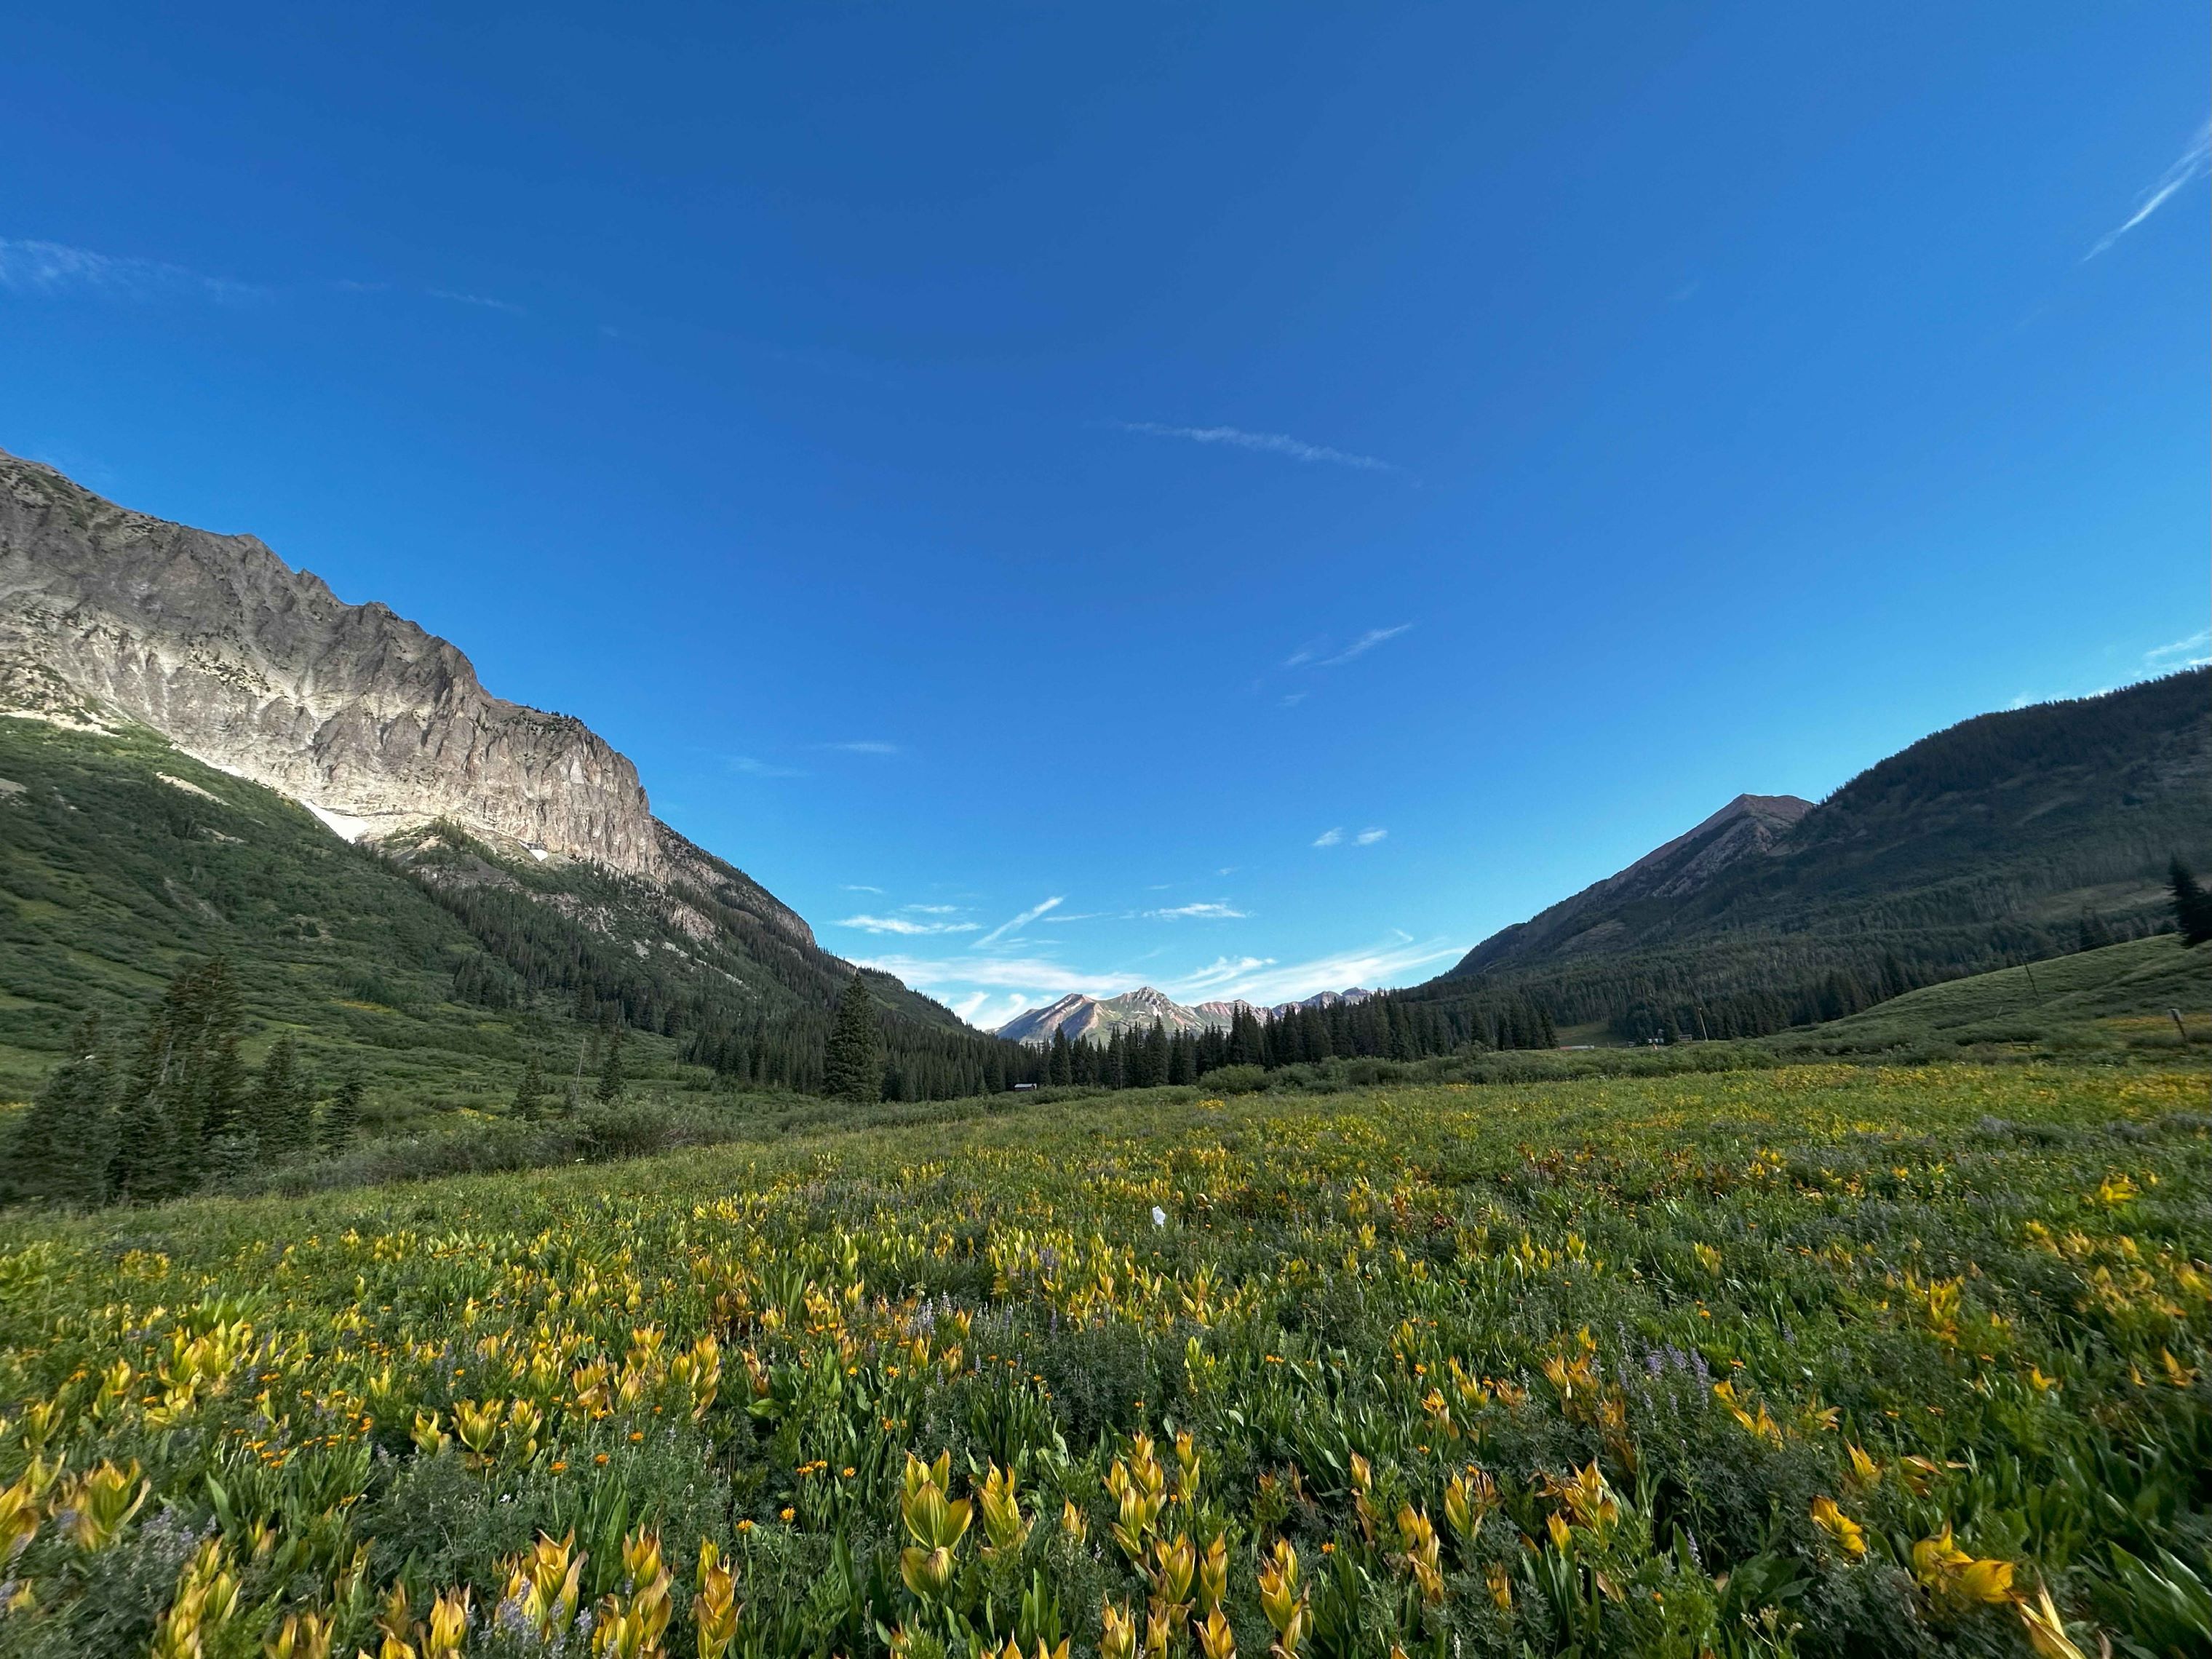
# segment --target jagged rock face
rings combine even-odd
[[[644,876],[659,874],[667,846],[631,763],[575,720],[531,709],[488,695],[463,653],[379,604],[344,605],[312,573],[295,572],[253,537],[215,535],[118,507],[41,465],[0,453],[0,709],[91,720],[118,714],[144,723],[195,758],[292,795],[351,839],[378,838],[448,816],[475,832]]]
[[[1106,1041],[1117,1028],[1146,1032],[1158,1022],[1171,1032],[1205,1029],[1210,1023],[1200,1015],[1176,1004],[1155,988],[1145,987],[1104,1000],[1073,993],[1045,1008],[1028,1011],[999,1029],[996,1035],[1033,1044],[1049,1044],[1056,1032],[1064,1032],[1069,1040]]]
[[[1340,1004],[1363,1000],[1376,994],[1356,987],[1343,992],[1322,992],[1304,1000],[1266,1006],[1239,1000],[1212,1000],[1185,1007],[1148,986],[1103,1000],[1073,993],[1045,1007],[1028,1010],[998,1029],[995,1035],[1035,1045],[1049,1045],[1055,1032],[1064,1032],[1069,1040],[1106,1041],[1117,1028],[1148,1033],[1154,1022],[1164,1025],[1169,1032],[1228,1029],[1238,1011],[1250,1013],[1264,1023],[1299,1009],[1325,1009]]]

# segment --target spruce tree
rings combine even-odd
[[[833,1097],[864,1103],[880,1100],[883,1079],[880,1025],[872,996],[857,971],[840,998],[824,1053],[823,1071],[824,1092]]]
[[[359,1074],[349,1073],[341,1079],[320,1125],[320,1144],[325,1152],[334,1153],[343,1152],[356,1139],[361,1127],[364,1085]]]
[[[2185,945],[2194,946],[2212,939],[2212,895],[2209,895],[2192,873],[2176,856],[2170,863],[2169,884],[2174,916]]]
[[[236,1126],[243,1103],[243,1066],[238,1051],[242,1018],[239,997],[226,962],[218,957],[198,969],[184,969],[170,983],[155,1012],[123,1091],[118,1115],[117,1187],[122,1194],[135,1199],[163,1199],[189,1190],[202,1177],[208,1143]]]
[[[69,1058],[50,1075],[19,1124],[6,1161],[13,1194],[75,1204],[98,1204],[107,1197],[111,1167],[116,1153],[113,1066],[101,1047],[99,1016],[88,1012],[74,1030]]]
[[[622,1057],[625,1029],[618,1025],[613,1027],[604,1046],[604,1058],[594,1097],[603,1104],[611,1104],[620,1100],[625,1091],[626,1085]]]
[[[1395,1061],[1408,1061],[1416,1059],[1408,1017],[1395,998],[1385,999],[1389,1035],[1389,1058]]]
[[[514,1115],[526,1121],[538,1119],[543,1114],[546,1091],[544,1077],[538,1058],[533,1052],[526,1059],[525,1069],[514,1096],[512,1109]]]
[[[1056,1027],[1054,1031],[1048,1063],[1048,1082],[1055,1085],[1066,1085],[1073,1083],[1075,1076],[1073,1058],[1065,1030]]]
[[[1182,1032],[1170,1040],[1166,1060],[1165,1082],[1170,1085],[1187,1085],[1195,1081],[1195,1043],[1188,1032]]]
[[[586,1042],[579,1043],[575,1068],[564,1092],[562,1109],[565,1115],[573,1115],[580,1109],[583,1097],[583,1079],[586,1054],[591,1044]]]
[[[226,1138],[249,1142],[261,1158],[279,1158],[306,1149],[312,1141],[311,1105],[305,1077],[300,1064],[296,1041],[289,1032],[274,1043],[266,1055],[240,1124],[244,1133]]]

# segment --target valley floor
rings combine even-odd
[[[1123,1094],[558,1171],[0,1224],[0,1556],[8,1563],[0,1655],[555,1653],[829,1655],[1020,1652],[1335,1655],[2064,1652],[2194,1653],[2212,1637],[2212,1115],[2204,1072],[2175,1067],[1796,1066],[1762,1071],[1202,1099],[1189,1091]]]

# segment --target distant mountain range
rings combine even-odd
[[[1562,1025],[1604,1025],[1619,1036],[1751,1034],[1838,1016],[1918,986],[2147,932],[2165,920],[2163,874],[2173,855],[2203,868],[2212,860],[2212,672],[2198,668],[2104,695],[1979,716],[1922,739],[1854,778],[1817,806],[1794,797],[1741,796],[1698,826],[1606,879],[1481,942],[1443,976],[1401,995],[1456,1006],[1526,996]]]
[[[461,1064],[489,1091],[531,1060],[579,1051],[618,1024],[745,1085],[817,1087],[830,1011],[854,970],[760,884],[655,819],[633,764],[579,721],[491,696],[461,651],[377,604],[348,605],[252,537],[211,534],[119,507],[42,465],[0,453],[0,1098],[44,1075],[80,1013],[142,1010],[178,967],[221,954],[234,961],[257,1030],[291,1030],[330,1062],[374,1054],[379,1076],[423,1099]],[[1838,1016],[1922,985],[2148,932],[2163,916],[2162,878],[2171,856],[2212,871],[2212,672],[2198,668],[2097,697],[1989,714],[1924,738],[1820,801],[1747,794],[1617,873],[1480,943],[1447,974],[1378,1006],[1465,1042],[1523,1042],[1557,1026],[1625,1035],[1746,1035]],[[909,1099],[995,1089],[1035,1062],[887,975],[863,975],[883,1012],[890,1087]],[[1175,1033],[1226,1028],[1247,1005],[1215,1000],[1185,1007],[1149,986],[1108,999],[1075,995],[1008,1022],[1000,1035],[1031,1046],[1162,1025]],[[1249,1012],[1261,1020],[1377,994],[1356,988]]]
[[[1320,993],[1302,1001],[1261,1006],[1242,1001],[1210,1000],[1185,1007],[1156,989],[1144,987],[1112,998],[1100,999],[1073,993],[1045,1007],[1027,1011],[996,1030],[999,1036],[1034,1045],[1049,1044],[1057,1031],[1071,1040],[1108,1041],[1117,1030],[1147,1031],[1157,1023],[1170,1033],[1227,1029],[1241,1010],[1265,1023],[1292,1009],[1328,1007],[1364,1000],[1376,993],[1359,988]]]

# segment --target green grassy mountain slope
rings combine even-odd
[[[94,1010],[128,1021],[184,963],[228,956],[263,1035],[293,1029],[325,1065],[343,1055],[368,1069],[379,1094],[458,1105],[504,1097],[522,1063],[522,1021],[455,1000],[453,974],[479,947],[459,921],[373,853],[342,841],[284,796],[198,764],[144,730],[94,734],[11,718],[1,720],[0,789],[0,1097],[24,1097],[54,1061],[78,1015]]]
[[[656,820],[632,763],[579,721],[492,696],[459,647],[375,603],[352,605],[250,536],[219,535],[133,512],[38,464],[0,453],[0,713],[6,891],[15,902],[0,932],[0,1085],[20,1093],[80,1008],[109,1006],[133,1024],[131,1004],[185,961],[224,954],[245,980],[251,1012],[321,1041],[411,1056],[376,1068],[407,1087],[475,1097],[530,1056],[557,1076],[592,1030],[626,1029],[726,1079],[770,1089],[815,1089],[831,1011],[854,969],[819,947],[805,921],[745,875]],[[897,1098],[933,1098],[998,1086],[1028,1062],[887,975],[863,975],[885,1019],[886,1085]]]
[[[1781,1055],[1874,1054],[1942,1043],[1964,1048],[2025,1044],[2074,1054],[2121,1048],[2157,1055],[2212,1048],[2212,946],[2186,947],[2178,935],[2168,933],[1924,987],[1847,1017],[1771,1040],[1771,1047]]]
[[[286,796],[195,762],[143,726],[76,730],[43,719],[0,718],[0,1100],[26,1098],[55,1062],[78,1015],[97,1010],[128,1032],[179,967],[220,954],[232,962],[254,1029],[248,1059],[283,1030],[298,1036],[317,1075],[362,1070],[375,1115],[505,1104],[528,1057],[562,1079],[613,1018],[635,1038],[624,1058],[632,1079],[704,1087],[716,1068],[757,1087],[813,1087],[830,1007],[852,972],[740,872],[675,837],[659,877],[629,877],[597,864],[496,851],[449,824],[434,824],[375,847],[348,842]],[[945,1008],[873,974],[896,1092],[935,1097],[987,1085],[1000,1044],[966,1030]]]
[[[1542,1001],[1561,1026],[1604,1024],[1619,1035],[1747,1036],[1847,1014],[1909,988],[2150,931],[2162,920],[2161,878],[2172,854],[2203,865],[2212,854],[2212,672],[2198,669],[2095,697],[1985,715],[1935,734],[1865,772],[1760,845],[1747,841],[1694,883],[1613,880],[1479,945],[1456,968],[1418,994],[1449,1003],[1515,989]]]

